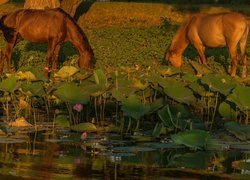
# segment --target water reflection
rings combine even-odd
[[[9,143],[0,143],[0,171],[1,177],[10,178],[53,179],[158,179],[166,177],[209,178],[237,178],[243,175],[248,176],[250,171],[250,153],[247,151],[234,150],[220,151],[194,151],[186,149],[182,147],[169,144],[155,143],[137,143],[127,140],[122,140],[118,135],[90,135],[88,139],[84,142],[80,139],[81,134],[67,131],[63,132],[56,132],[46,131],[37,133],[31,133],[23,136],[26,140]]]

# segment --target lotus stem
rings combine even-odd
[[[219,93],[217,92],[216,94],[215,105],[212,117],[212,121],[210,127],[210,132],[212,130],[213,122],[214,124],[215,114],[217,109],[218,101],[218,97]]]
[[[131,117],[129,117],[129,123],[127,129],[126,133],[127,132],[128,134],[131,124]]]
[[[139,118],[136,122],[135,132],[136,131],[138,131],[140,122]]]
[[[98,118],[97,105],[97,99],[98,98],[94,97],[94,106],[96,118],[97,123],[98,122]]]

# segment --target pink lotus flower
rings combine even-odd
[[[83,132],[81,136],[81,140],[86,140],[88,136],[87,132],[85,132],[87,131]]]
[[[83,105],[79,103],[78,103],[74,105],[73,108],[75,110],[78,112],[81,112],[83,109]]]

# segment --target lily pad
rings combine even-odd
[[[171,135],[171,139],[172,139],[174,143],[178,144],[182,144],[188,147],[194,148],[197,149],[206,149],[207,145],[211,138],[208,132],[201,130],[191,130],[189,131],[181,132],[177,134]]]
[[[56,125],[63,128],[69,128],[70,126],[69,119],[68,121],[68,116],[62,115],[58,115],[55,120]]]
[[[97,130],[96,126],[94,124],[86,122],[87,123],[81,123],[70,127],[70,129],[71,129],[78,132],[96,132]]]
[[[155,149],[149,147],[135,146],[125,146],[123,147],[116,147],[112,148],[113,152],[135,152],[133,153],[142,152],[155,151]]]

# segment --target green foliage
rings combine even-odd
[[[211,138],[208,132],[201,130],[191,130],[189,131],[181,132],[177,134],[171,135],[171,137],[174,143],[181,144],[182,144],[188,147],[198,149],[206,149],[209,142],[210,142]]]

